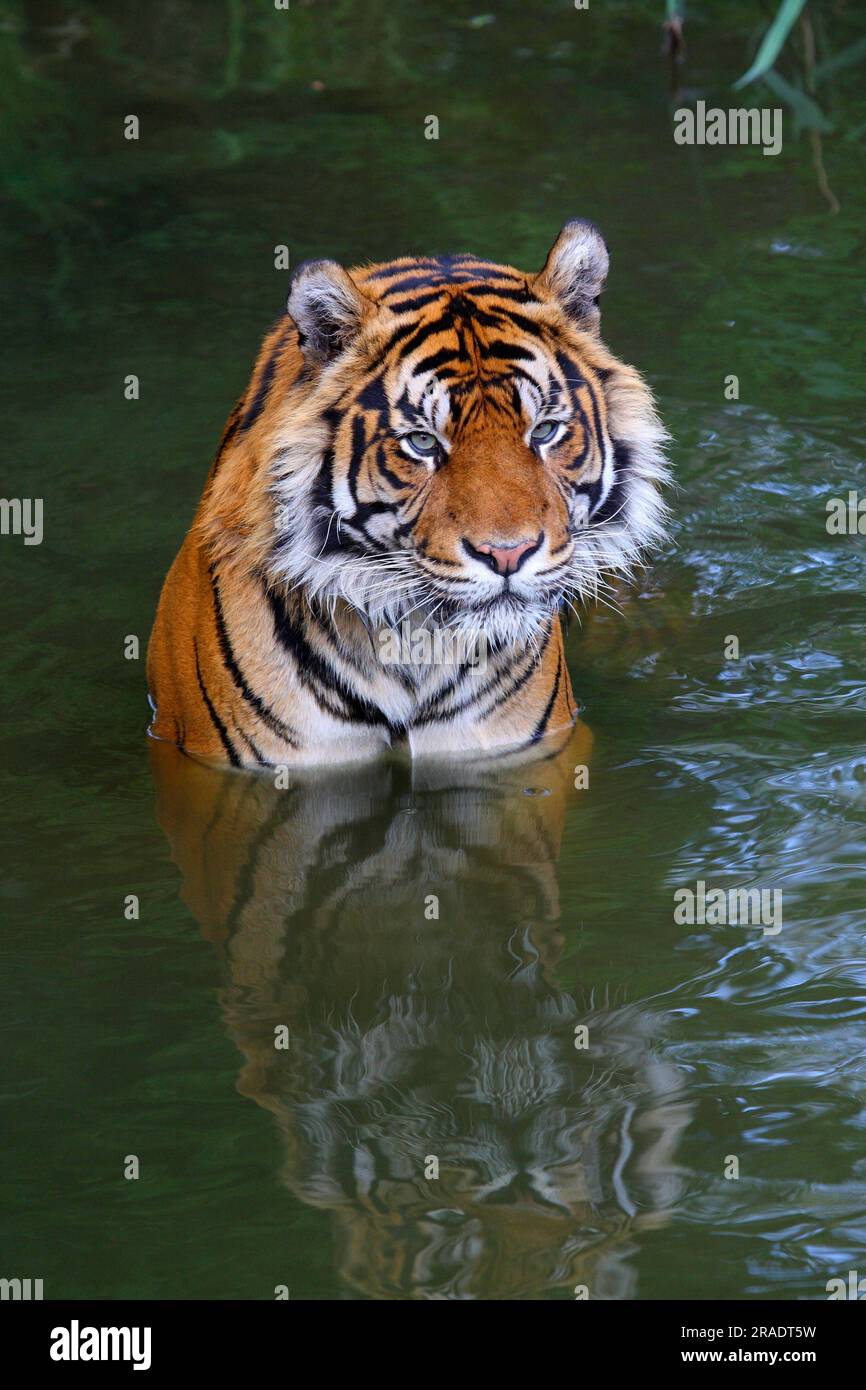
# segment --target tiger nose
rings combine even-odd
[[[523,539],[506,543],[501,543],[490,541],[474,546],[464,538],[464,545],[470,553],[487,564],[499,575],[509,575],[515,573],[530,553],[534,553],[541,545],[543,537],[542,533],[534,539]]]

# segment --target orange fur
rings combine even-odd
[[[533,276],[470,257],[403,260],[346,271],[326,261],[296,271],[288,309],[263,342],[248,388],[230,416],[196,516],[163,588],[148,654],[148,675],[155,714],[150,733],[204,759],[255,767],[369,757],[403,740],[416,756],[525,746],[571,726],[575,711],[557,608],[596,591],[607,569],[627,571],[643,546],[657,541],[663,520],[661,430],[642,379],[610,354],[598,337],[597,297],[608,259],[599,235],[582,222],[565,228],[540,275]],[[452,657],[385,657],[386,642],[436,633],[458,653]]]

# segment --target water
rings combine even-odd
[[[864,537],[827,535],[825,501],[862,486],[863,141],[845,137],[866,119],[856,69],[839,75],[823,157],[841,212],[831,217],[805,140],[788,131],[782,155],[674,146],[655,6],[606,6],[604,16],[552,4],[498,6],[492,23],[466,6],[314,4],[271,16],[261,7],[112,4],[14,16],[1,37],[8,102],[3,247],[12,282],[4,326],[11,380],[6,409],[5,495],[44,497],[44,544],[2,538],[4,1069],[2,1274],[44,1278],[46,1297],[272,1298],[282,1284],[293,1298],[571,1298],[578,1283],[600,1298],[824,1298],[826,1280],[866,1266]],[[146,640],[160,584],[193,511],[221,427],[286,291],[272,248],[355,261],[407,252],[467,249],[533,268],[570,215],[591,215],[613,248],[604,332],[613,349],[647,373],[674,441],[676,534],[640,585],[569,630],[569,661],[584,717],[565,758],[525,771],[391,764],[304,776],[290,792],[202,768],[146,743],[143,660],[124,660],[125,637]],[[686,88],[726,105],[756,17],[746,6],[705,6],[690,24]],[[782,890],[783,930],[674,922],[674,891],[697,884]],[[140,115],[141,139],[122,139],[125,114]],[[127,374],[140,376],[140,401],[123,400]],[[589,789],[574,790],[574,765],[589,765]],[[422,137],[429,113],[440,116],[439,142]]]

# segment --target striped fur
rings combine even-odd
[[[148,673],[154,716],[151,733],[200,757],[250,767],[368,757],[402,740],[414,755],[527,748],[573,725],[575,706],[565,660],[559,610],[599,591],[609,573],[626,573],[663,534],[664,433],[640,375],[611,356],[598,337],[598,298],[607,269],[607,248],[591,224],[575,222],[564,227],[541,272],[533,276],[470,256],[407,258],[347,272],[332,262],[308,262],[294,273],[287,313],[267,335],[247,389],[228,421],[195,521],[165,583],[149,648]],[[384,660],[392,634],[445,634],[447,660],[431,659],[429,643]]]

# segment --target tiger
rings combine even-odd
[[[398,747],[414,757],[514,753],[532,755],[569,735],[577,709],[566,661],[562,616],[634,568],[667,535],[667,437],[649,389],[637,370],[616,359],[601,341],[599,301],[610,263],[606,243],[594,224],[578,218],[564,225],[539,272],[531,274],[469,254],[401,258],[347,270],[333,260],[304,261],[291,275],[286,312],[265,337],[249,383],[227,421],[195,518],[162,588],[147,656],[152,735],[206,761],[252,768],[366,759]]]

